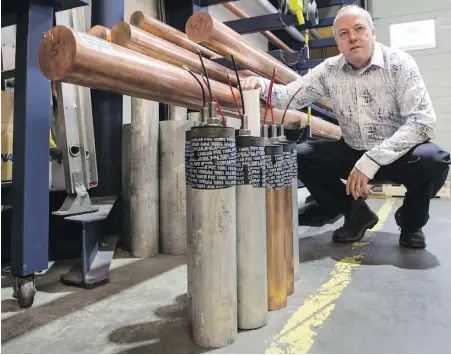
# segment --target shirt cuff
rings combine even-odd
[[[365,154],[356,162],[355,167],[356,168],[364,174],[371,180],[372,180],[379,169],[381,165],[379,165]]]
[[[260,93],[260,98],[265,100],[266,101],[268,93],[269,85],[270,81],[268,79],[260,77],[254,77],[259,83],[260,85],[260,89],[259,87]]]

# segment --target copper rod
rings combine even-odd
[[[140,11],[135,11],[130,18],[130,24],[131,24],[143,30],[177,45],[190,51],[196,54],[198,49],[201,51],[203,57],[211,59],[220,57],[216,53],[200,45],[193,42],[187,38],[186,34],[162,22],[157,19],[147,15]]]
[[[178,67],[182,67],[185,65],[192,71],[198,74],[202,74],[202,66],[200,61],[198,55],[152,34],[142,30],[137,27],[124,22],[119,22],[112,27],[111,34],[111,42],[129,49],[160,60]],[[227,83],[227,69],[224,67],[208,59],[204,59],[204,63],[209,77],[220,82]],[[231,72],[229,74],[233,86],[237,86],[238,82],[236,76]]]
[[[64,82],[113,92],[121,94],[199,110],[202,108],[202,91],[199,85],[187,71],[161,61],[83,33],[74,32],[70,28],[63,26],[55,26],[46,33],[41,41],[39,52],[39,62],[40,70],[47,79],[54,81],[58,80]],[[313,116],[311,126],[314,134],[337,139],[341,137],[340,127]],[[235,110],[233,98],[228,85],[211,80],[212,91],[223,108]],[[301,112],[289,110],[286,115],[284,124],[288,127],[298,128],[307,124],[307,115]],[[275,122],[280,124],[283,114],[283,110],[274,109]],[[233,88],[234,95],[241,106],[241,100],[238,90]],[[262,118],[265,107],[263,102],[261,106]]]
[[[111,31],[110,29],[100,25],[96,25],[92,27],[88,32],[89,35],[102,39],[106,41],[111,42]]]
[[[268,310],[272,311],[284,308],[287,304],[286,272],[285,247],[285,241],[283,207],[284,199],[283,190],[269,187],[266,190],[266,198],[267,218],[266,222],[267,236],[267,262],[268,292]]]
[[[279,48],[285,51],[287,51],[292,53],[295,51],[292,49],[286,44],[271,32],[269,31],[263,31],[265,32],[260,33],[268,39],[268,40]],[[229,10],[232,13],[239,18],[243,19],[250,18],[247,14],[232,3],[226,3],[222,4],[222,6]]]
[[[227,58],[230,58],[230,52],[235,58],[237,63],[265,77],[271,77],[274,67],[277,67],[276,80],[277,83],[287,84],[301,77],[288,67],[277,60],[265,52],[257,48],[243,37],[207,13],[199,11],[193,14],[188,20],[186,26],[186,33],[189,39],[196,43],[200,43]]]
[[[292,203],[285,202],[284,207],[284,231],[285,249],[286,271],[286,280],[287,296],[294,294],[294,266],[293,243],[293,224]],[[284,201],[292,201],[292,185],[288,186],[285,186],[283,190],[284,197]]]

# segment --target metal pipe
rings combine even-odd
[[[271,77],[274,67],[277,67],[276,80],[277,83],[287,84],[299,78],[298,74],[267,53],[257,48],[243,37],[221,22],[215,19],[207,13],[203,12],[195,12],[188,20],[186,26],[186,33],[189,39],[196,43],[200,43],[226,58],[230,58],[232,53],[238,64],[255,72],[266,77]]]
[[[267,0],[256,0],[255,2],[263,8],[270,14],[275,14],[280,12]],[[293,38],[298,41],[302,42],[306,41],[304,37],[299,31],[294,28],[290,27],[284,27],[284,30]]]
[[[247,135],[248,131],[245,127],[236,138],[237,152],[237,185],[236,190],[237,220],[237,244],[238,328],[243,329],[255,329],[266,325],[268,321],[268,297],[267,274],[266,227],[265,182],[265,161],[264,138]]]
[[[190,302],[190,313],[195,344],[205,348],[215,348],[227,346],[235,340],[237,333],[237,288],[236,221],[236,153],[235,130],[218,125],[193,127],[190,132],[190,170],[189,174],[191,189],[189,196],[191,200],[188,204],[191,210],[190,234],[188,236],[188,270]]]
[[[287,272],[285,254],[285,241],[284,218],[283,214],[284,210],[284,201],[282,171],[283,169],[283,147],[280,145],[267,144],[265,148],[266,172],[266,221],[267,245],[268,311],[278,310],[287,306],[287,295],[286,278]]]
[[[286,44],[271,32],[269,31],[265,31],[261,33],[261,34],[266,37],[269,41],[281,49],[290,52],[294,52],[294,50],[292,49]],[[247,14],[232,3],[225,3],[221,5],[231,12],[236,16],[239,18],[243,19],[250,18]]]
[[[185,255],[187,251],[187,222],[186,199],[185,150],[185,139],[186,131],[193,127],[195,122],[187,120],[187,110],[186,108],[169,105],[169,120],[159,122],[159,152],[160,158],[159,165],[160,177],[159,175],[160,187],[160,249],[163,254],[170,255]]]
[[[121,46],[173,65],[175,66],[182,67],[185,65],[192,71],[198,74],[202,74],[202,65],[197,55],[181,47],[145,31],[137,27],[124,22],[119,22],[111,29],[111,42]],[[227,68],[205,58],[204,62],[206,69],[210,78],[222,82],[227,83]],[[235,87],[238,83],[236,77],[231,75],[231,82]]]
[[[196,110],[202,110],[202,91],[198,84],[186,70],[176,67],[147,56],[85,34],[75,32],[64,26],[56,26],[47,32],[41,42],[39,53],[39,62],[40,70],[47,79],[61,81],[145,99],[190,108]],[[316,117],[312,117],[311,125],[314,134],[337,139],[341,137],[340,127]],[[211,79],[212,90],[223,108],[235,111],[234,101],[229,86]],[[301,112],[288,110],[284,122],[286,127],[298,128],[307,124],[307,115]],[[283,115],[283,110],[274,109],[275,122],[280,123]],[[241,106],[241,100],[238,90],[233,88],[234,95]],[[262,116],[264,114],[265,106],[262,102],[261,107]],[[64,42],[64,46],[59,45]]]
[[[132,187],[130,190],[130,207],[131,253],[133,257],[152,257],[158,255],[159,251],[159,169],[158,159],[159,107],[158,102],[150,101],[138,98],[132,97],[131,102],[131,122],[130,183]]]
[[[217,54],[206,48],[189,40],[184,33],[162,22],[157,19],[147,15],[140,11],[135,11],[130,18],[130,24],[135,26],[143,30],[177,45],[196,54],[199,49],[205,58],[212,59],[220,57]]]
[[[100,25],[96,25],[92,27],[88,32],[89,35],[102,39],[106,41],[111,42],[111,30],[108,28]]]

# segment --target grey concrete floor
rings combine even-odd
[[[21,310],[12,298],[11,277],[2,274],[2,306],[1,329],[3,353],[248,353],[281,352],[340,353],[451,353],[451,199],[432,200],[431,219],[426,228],[428,249],[419,251],[403,249],[398,246],[398,230],[392,214],[402,201],[398,198],[391,206],[388,200],[374,199],[369,203],[375,211],[387,216],[376,230],[367,234],[365,242],[358,245],[336,245],[331,242],[331,233],[342,221],[320,228],[299,228],[301,279],[295,283],[296,293],[289,297],[287,308],[270,313],[267,326],[253,331],[240,331],[235,342],[226,348],[212,350],[200,348],[193,344],[186,318],[186,270],[185,257],[160,256],[153,259],[133,259],[119,250],[111,270],[109,284],[93,290],[83,290],[62,285],[58,277],[70,268],[70,263],[55,263],[37,279],[38,293],[31,309]],[[352,257],[360,262],[356,264],[346,262]]]

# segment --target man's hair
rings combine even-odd
[[[357,5],[347,5],[343,7],[338,11],[334,20],[333,27],[333,31],[334,37],[336,37],[335,26],[337,20],[340,16],[345,14],[352,13],[360,15],[367,23],[370,29],[374,29],[374,24],[371,16],[369,12],[362,8]]]

